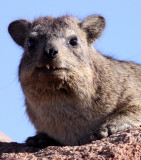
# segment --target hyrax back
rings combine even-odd
[[[118,61],[102,55],[93,48],[93,43],[100,37],[105,26],[105,21],[103,17],[97,15],[93,15],[86,18],[82,21],[70,16],[59,17],[59,18],[46,17],[35,19],[33,23],[23,19],[12,22],[9,26],[9,32],[15,42],[24,48],[24,51],[19,68],[19,78],[25,97],[26,111],[31,121],[34,125],[37,131],[37,135],[33,137],[28,138],[26,142],[29,145],[39,146],[43,147],[49,145],[80,145],[90,142],[92,137],[95,138],[99,137],[101,138],[133,126],[137,126],[141,124],[141,66],[130,62]]]

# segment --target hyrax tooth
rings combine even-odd
[[[47,69],[50,69],[50,65],[48,63],[46,66]]]

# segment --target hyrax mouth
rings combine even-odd
[[[47,64],[43,65],[37,68],[38,72],[39,72],[40,78],[44,84],[45,83],[46,83],[48,87],[47,88],[51,90],[60,91],[62,92],[60,93],[68,94],[70,93],[70,89],[69,89],[67,81],[68,75],[67,73],[68,69],[66,68],[61,67],[50,64]]]
[[[44,64],[46,65],[43,65],[39,67],[38,66],[39,71],[47,74],[54,74],[57,73],[55,74],[60,73],[62,72],[62,73],[68,70],[65,68],[60,67],[49,64]]]
[[[42,68],[46,68],[48,70],[55,70],[62,69],[54,66],[52,66],[48,64],[47,64]]]

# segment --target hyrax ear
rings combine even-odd
[[[27,21],[29,20],[22,19],[21,20],[17,20],[12,22],[11,24],[10,22],[8,29],[9,33],[15,42],[19,45],[23,47],[24,47],[24,44],[25,40],[27,37],[29,33],[31,26],[31,22]]]
[[[93,15],[86,17],[81,23],[81,25],[80,25],[82,29],[86,32],[88,43],[92,43],[98,39],[101,35],[105,27],[105,20],[102,16],[98,15]]]

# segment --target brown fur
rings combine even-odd
[[[115,133],[129,127],[141,125],[141,66],[130,62],[126,62],[118,61],[102,55],[93,48],[93,42],[100,37],[105,26],[105,21],[103,17],[97,15],[93,15],[86,18],[82,21],[70,16],[59,17],[59,18],[46,17],[35,19],[33,23],[26,20],[19,20],[12,22],[9,26],[9,32],[16,43],[20,45],[24,48],[24,53],[19,68],[19,79],[25,96],[25,100],[27,109],[27,113],[31,121],[34,125],[38,133],[44,133],[64,145],[75,145],[87,143],[91,140],[90,137],[96,134],[100,137],[106,137],[111,134]],[[58,49],[58,56],[51,60],[43,56],[44,51],[49,50],[52,46]],[[68,42],[73,37],[78,37],[78,46],[71,46]],[[30,38],[36,40],[36,46],[31,50],[27,45]],[[55,69],[49,73],[44,70],[48,64],[51,68],[55,67]]]

